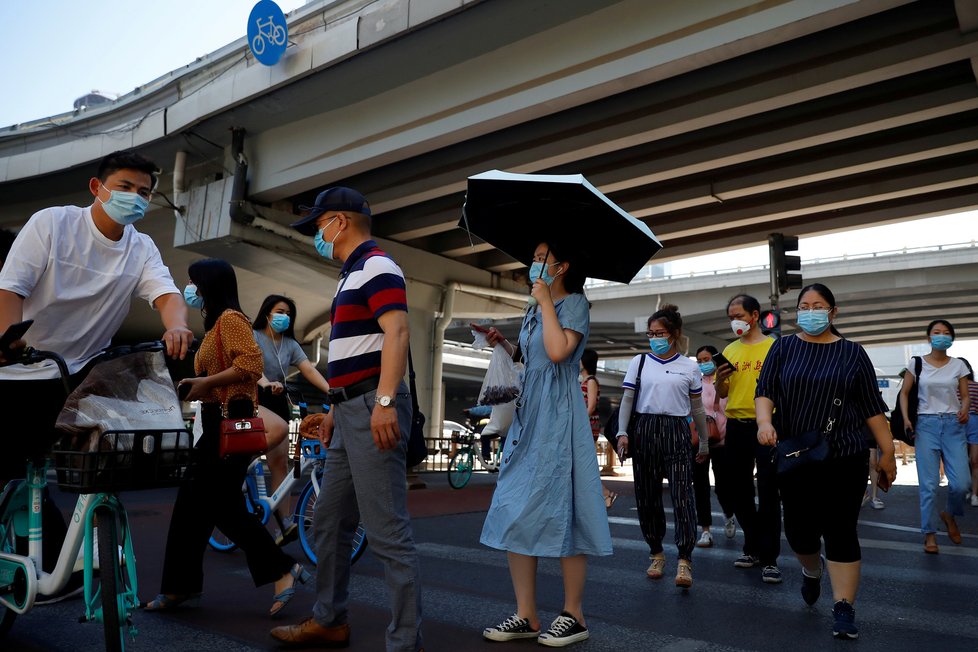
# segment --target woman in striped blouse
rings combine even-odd
[[[797,305],[799,333],[775,341],[758,381],[755,400],[759,443],[769,446],[813,430],[825,431],[829,421],[833,424],[827,435],[830,451],[826,460],[810,462],[779,476],[786,538],[803,568],[802,597],[809,606],[818,601],[823,567],[827,566],[833,592],[834,637],[844,639],[858,638],[853,605],[859,584],[861,555],[857,533],[857,520],[868,473],[868,453],[865,431],[868,427],[879,447],[880,470],[892,482],[896,475],[894,447],[885,416],[886,406],[880,395],[873,366],[862,346],[841,337],[832,324],[838,311],[833,293],[822,284],[812,284],[801,290]],[[777,408],[777,430],[772,415]],[[825,557],[820,554],[824,539]]]

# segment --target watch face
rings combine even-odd
[[[383,407],[389,407],[392,402],[392,397],[388,396],[382,396],[378,398],[378,403]]]

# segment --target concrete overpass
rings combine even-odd
[[[282,62],[269,69],[252,60],[243,38],[185,68],[151,81],[111,105],[0,129],[0,225],[17,227],[35,210],[54,203],[88,203],[83,184],[97,158],[114,149],[136,146],[167,168],[156,211],[139,226],[155,237],[180,282],[188,263],[200,255],[219,255],[236,264],[248,310],[269,292],[287,291],[302,307],[297,329],[310,342],[323,333],[337,269],[316,258],[309,243],[281,227],[325,185],[344,184],[360,188],[372,200],[377,232],[408,272],[415,352],[433,399],[428,413],[440,414],[441,334],[453,318],[514,315],[522,305],[521,264],[456,230],[467,175],[494,168],[525,172],[581,172],[625,209],[648,222],[666,246],[662,259],[762,243],[768,231],[809,235],[975,208],[978,164],[977,6],[966,0],[703,0],[698,2],[629,0],[318,0],[289,15],[291,46]],[[137,310],[123,336],[153,332],[152,314]],[[240,149],[232,146],[231,128],[244,137]]]

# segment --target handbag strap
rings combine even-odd
[[[218,361],[223,371],[228,368],[226,365],[220,328],[220,316],[215,324],[214,330],[215,338],[215,344],[218,356]],[[227,412],[228,404],[230,397],[230,390],[227,385],[222,385],[217,390],[220,399],[221,388],[224,388],[224,398],[221,402],[221,410],[223,418],[228,418]],[[256,402],[254,405],[254,416],[258,416],[258,406]]]
[[[419,413],[419,404],[417,399],[416,378],[410,344],[409,343],[408,354],[409,382],[412,404],[412,415]]]
[[[636,375],[634,393],[631,413],[629,414],[630,420],[637,410],[637,406],[640,394],[641,384],[641,379],[647,354],[643,353],[641,356],[638,370]]]
[[[842,405],[842,400],[837,396],[832,399],[832,409],[824,427],[822,432],[826,434],[830,433],[833,429],[835,423],[841,415]],[[780,338],[775,342],[778,346],[778,350],[779,366],[777,383],[779,400],[783,400],[783,395],[782,391],[783,383],[783,372],[784,366],[783,359],[784,339]],[[785,425],[783,421],[781,425]]]

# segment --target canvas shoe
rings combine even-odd
[[[809,576],[803,568],[802,573],[802,579],[801,594],[806,604],[810,606],[814,605],[820,597],[821,585],[821,577],[824,572],[825,562],[824,556],[820,558],[820,565],[819,575],[816,577]]]
[[[760,561],[755,557],[747,554],[743,554],[734,561],[734,566],[738,568],[752,568],[758,565]]]
[[[704,548],[713,546],[713,539],[711,533],[707,531],[704,531],[694,546]]]
[[[783,580],[781,570],[775,565],[767,565],[762,570],[762,580],[764,583],[775,584],[780,584]]]
[[[731,516],[725,520],[724,529],[724,533],[727,538],[734,538],[736,534],[736,525],[734,517]]]
[[[502,642],[520,639],[537,638],[540,634],[539,630],[534,630],[527,619],[520,618],[518,615],[514,614],[495,626],[491,627],[485,628],[483,632],[483,637],[489,640]]]
[[[846,639],[853,640],[858,638],[858,630],[854,623],[855,619],[855,613],[853,605],[844,599],[835,603],[833,610],[834,623],[833,628],[833,636],[840,639]]]
[[[537,640],[539,644],[551,647],[563,647],[586,639],[590,636],[588,629],[579,623],[576,618],[567,612],[563,612],[553,622],[545,633],[540,634]]]

